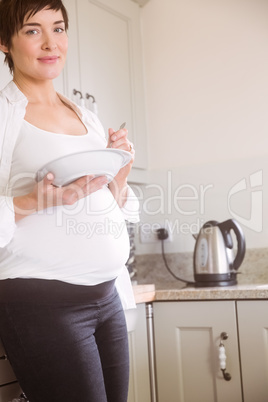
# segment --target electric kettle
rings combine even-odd
[[[242,230],[236,221],[232,219],[230,219],[224,222],[220,223],[216,221],[210,221],[204,224],[198,235],[194,235],[196,242],[194,252],[194,270],[195,286],[199,287],[218,286],[226,286],[235,285],[237,282],[237,271],[243,261],[245,254],[245,239]],[[232,232],[234,232],[237,243],[237,250],[234,256]]]

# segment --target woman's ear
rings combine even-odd
[[[0,51],[5,52],[3,53],[8,53],[9,51],[8,52],[8,48],[5,44],[4,46],[0,41]]]

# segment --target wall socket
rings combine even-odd
[[[169,221],[166,222],[161,224],[162,223],[144,223],[139,227],[140,241],[142,243],[157,243],[161,241],[160,239],[159,241],[157,234],[157,230],[161,228],[165,228],[168,232],[168,238],[164,241],[167,242],[172,242],[173,240],[173,235],[171,229],[171,227]]]

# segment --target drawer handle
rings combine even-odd
[[[83,99],[83,95],[82,95],[81,91],[79,91],[75,89],[73,89],[73,95],[77,96],[75,95],[79,94],[80,95],[80,99]]]
[[[4,356],[0,356],[0,360],[8,360],[7,355],[2,355]]]
[[[231,380],[231,376],[230,374],[226,372],[226,355],[225,348],[223,343],[223,339],[224,340],[228,339],[228,335],[226,332],[222,332],[221,335],[221,339],[219,347],[219,352],[220,368],[223,374],[223,376],[226,381],[230,381]]]

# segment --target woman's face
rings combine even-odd
[[[56,78],[63,69],[66,57],[68,45],[68,38],[65,29],[65,25],[61,11],[50,10],[45,8],[29,18],[24,20],[24,24],[17,34],[13,36],[10,52],[14,65],[14,78],[21,78],[33,80],[50,80]]]

